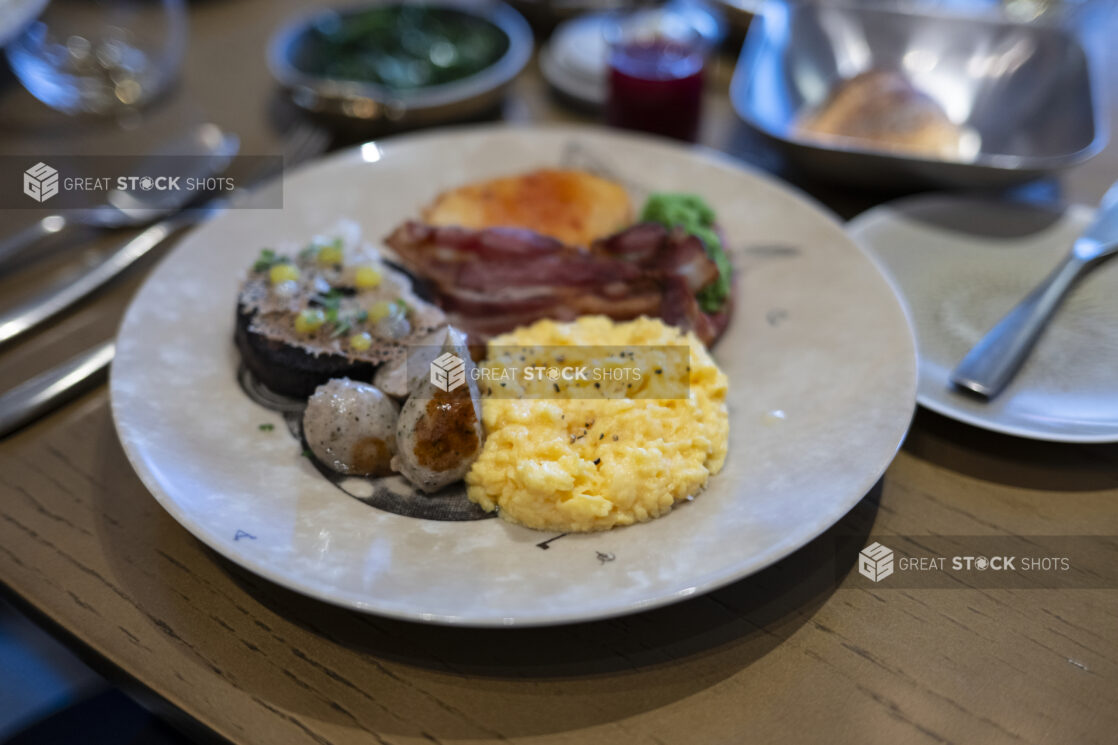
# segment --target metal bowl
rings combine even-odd
[[[1098,103],[1099,93],[1084,51],[1072,36],[1059,28],[961,16],[939,16],[870,8],[769,3],[752,23],[734,74],[730,93],[735,110],[751,126],[783,148],[792,165],[833,180],[879,187],[1001,187],[1028,180],[1084,162],[1102,149],[1108,136]],[[816,140],[797,131],[796,123],[801,114],[820,105],[837,83],[871,69],[901,72],[913,86],[938,102],[952,122],[981,139],[974,153],[955,161],[880,149],[859,139]]]
[[[499,2],[472,2],[468,0],[441,0],[424,4],[434,8],[447,8],[469,13],[485,19],[503,31],[508,39],[508,48],[498,60],[478,73],[454,82],[426,87],[412,91],[394,91],[372,83],[321,77],[305,73],[292,62],[301,37],[315,24],[330,14],[349,15],[378,5],[397,4],[398,0],[375,1],[334,9],[321,9],[300,17],[283,27],[273,38],[268,51],[269,66],[274,77],[289,91],[293,102],[311,113],[334,120],[348,128],[358,127],[366,131],[403,129],[457,121],[480,115],[496,107],[510,84],[529,61],[533,47],[533,33],[524,18],[509,6]]]

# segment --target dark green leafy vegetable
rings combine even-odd
[[[680,228],[701,240],[708,255],[718,268],[718,278],[698,292],[696,296],[703,311],[710,313],[720,311],[730,294],[731,267],[718,233],[715,229],[716,216],[712,208],[700,197],[694,194],[665,192],[651,194],[641,212],[640,221],[655,222],[670,228]]]
[[[459,10],[407,4],[378,6],[353,13],[327,15],[305,34],[295,56],[296,66],[308,73],[324,77],[377,84],[396,91],[408,91],[456,81],[477,73],[495,63],[508,50],[508,39],[502,30],[487,20]]]

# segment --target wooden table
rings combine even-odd
[[[764,572],[707,596],[638,616],[558,628],[490,631],[426,627],[347,612],[290,593],[241,571],[205,548],[165,514],[136,478],[115,437],[104,386],[0,444],[0,582],[39,619],[85,651],[94,663],[193,732],[241,743],[416,743],[420,742],[621,743],[1114,743],[1118,737],[1118,592],[1111,590],[868,590],[855,574],[838,582],[816,543]],[[921,411],[903,448],[881,483],[844,521],[845,528],[885,534],[1118,534],[1118,446],[1052,446],[991,435]],[[181,87],[139,127],[122,135],[112,127],[81,129],[39,107],[14,84],[0,94],[0,153],[133,150],[183,121],[211,118],[241,135],[246,153],[276,152],[281,138],[271,116],[275,96],[259,50],[282,18],[304,4],[291,0],[239,0],[192,5],[192,41]],[[34,338],[4,352],[1,389],[110,334],[139,279],[137,275]],[[711,95],[704,141],[768,167],[772,157],[731,115],[723,91]],[[534,69],[520,80],[504,114],[513,121],[582,119],[551,103]],[[1062,183],[1064,195],[1093,202],[1118,172],[1118,147],[1113,147]],[[808,187],[846,216],[882,198]],[[25,275],[0,283],[5,301],[33,288]],[[42,273],[67,271],[72,255],[45,262]],[[120,238],[90,243],[92,254]]]

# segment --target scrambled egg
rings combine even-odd
[[[618,323],[603,316],[589,316],[566,324],[545,320],[498,337],[489,342],[489,358],[482,366],[484,376],[507,383],[483,382],[483,421],[487,434],[483,450],[466,477],[468,497],[487,510],[498,509],[502,518],[532,528],[558,532],[597,531],[663,516],[676,502],[695,496],[723,466],[728,442],[727,380],[697,338],[650,318]],[[640,382],[603,383],[591,392],[593,376],[586,382],[525,381],[524,365],[556,364],[557,347],[563,347],[560,361],[566,366],[605,369],[636,365],[645,370]],[[689,348],[688,354],[674,354],[664,358],[664,346]],[[606,346],[629,350],[624,360],[601,349]],[[523,360],[524,347],[537,348],[539,355]],[[540,396],[547,386],[557,391],[547,398],[518,396]],[[518,366],[517,375],[505,375],[506,368]],[[515,355],[500,348],[514,346]]]

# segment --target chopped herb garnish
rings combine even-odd
[[[398,306],[401,312],[405,315],[410,311],[410,307],[408,303],[402,298],[397,298],[394,302],[396,306]]]
[[[277,255],[275,251],[271,249],[262,249],[257,259],[253,265],[253,271],[258,272],[263,272],[268,270],[273,266],[279,263],[287,263],[289,260],[285,257]]]
[[[324,308],[337,310],[340,306],[340,303],[344,295],[342,291],[336,288],[332,288],[327,292],[314,295],[310,301],[312,305],[317,305]]]
[[[269,432],[274,430],[274,424],[270,423],[261,423],[258,428],[261,431],[265,432]]]
[[[312,307],[319,307],[324,309],[324,314],[325,322],[335,324],[339,322],[339,312],[340,306],[344,293],[336,288],[332,288],[329,292],[316,294],[310,298],[309,303]]]
[[[313,452],[309,449],[305,449],[301,452],[302,457],[311,458],[313,457]]]
[[[346,291],[333,287],[328,293],[316,295],[310,301],[312,306],[324,308],[324,318],[326,323],[334,326],[329,338],[337,338],[352,330],[355,324],[364,323],[368,318],[368,311],[361,309],[355,312],[342,314],[340,306],[341,299],[346,296]]]

